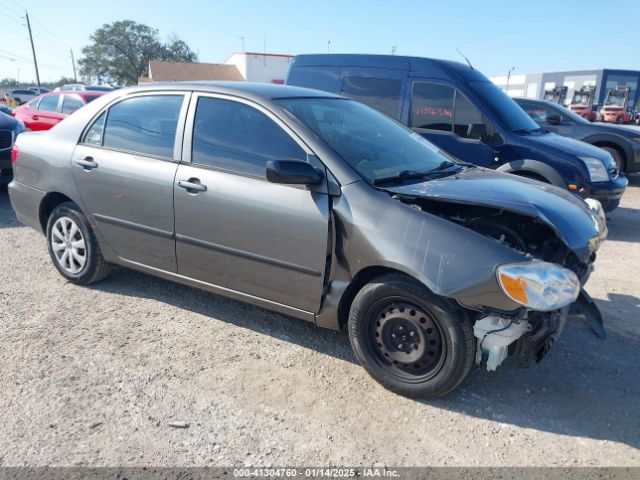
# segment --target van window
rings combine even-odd
[[[400,80],[374,78],[352,77],[345,77],[343,80],[341,94],[347,97],[363,103],[393,118],[398,119],[398,113],[400,102],[401,84]]]
[[[453,127],[454,93],[454,89],[448,86],[428,83],[415,83],[414,87],[411,107],[410,126],[414,128],[428,129],[446,131],[452,131]]]
[[[173,158],[173,154],[177,124],[180,111],[183,101],[183,95],[154,95],[129,98],[118,103],[109,109],[104,132],[103,146],[149,155],[167,158]]]
[[[463,95],[460,92],[456,91],[455,99],[454,120],[454,133],[460,137],[465,138],[481,139],[477,136],[473,137],[470,134],[470,126],[473,124],[486,124],[482,117],[481,112]]]
[[[199,98],[194,121],[192,151],[192,162],[196,164],[207,165],[234,172],[262,177],[266,176],[266,165],[269,160],[306,160],[306,152],[278,125],[265,114],[248,105],[230,100],[207,98]]]

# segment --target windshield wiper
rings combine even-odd
[[[445,173],[444,171],[454,167],[460,168],[460,165],[451,161],[445,160],[436,167],[430,170],[421,172],[410,170],[403,170],[396,175],[373,180],[373,185],[377,186],[392,182],[397,182],[406,180],[419,179],[433,176],[441,173]]]

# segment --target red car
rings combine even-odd
[[[13,116],[23,122],[28,129],[36,131],[44,130],[48,130],[78,109],[105,93],[98,91],[76,91],[72,92],[53,92],[42,95],[16,108],[13,112]]]

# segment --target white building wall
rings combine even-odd
[[[243,52],[233,54],[227,59],[226,63],[235,65],[238,69],[246,81],[253,82],[276,83],[283,83],[294,56],[285,55],[265,54]]]

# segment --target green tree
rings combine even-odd
[[[177,39],[164,43],[159,39],[158,30],[151,27],[128,20],[123,20],[104,25],[100,28],[90,37],[91,43],[82,49],[82,57],[79,61],[81,75],[89,77],[99,77],[112,83],[128,85],[137,83],[139,77],[147,73],[149,60],[156,60],[192,62],[197,61],[197,56],[184,41]]]

